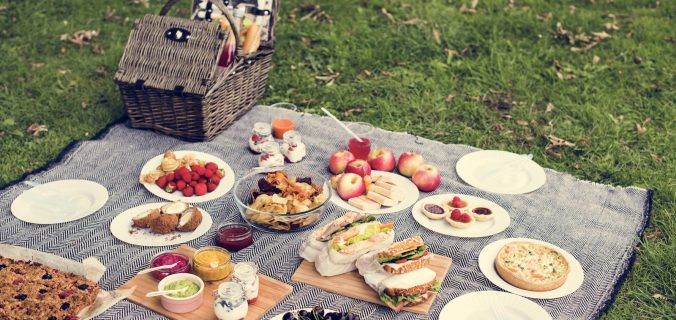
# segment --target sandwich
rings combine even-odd
[[[414,306],[423,303],[432,297],[440,290],[440,284],[436,279],[436,273],[432,270],[428,268],[423,268],[409,272],[392,276],[380,282],[379,291],[380,300],[386,305],[396,312],[400,312],[402,308]]]
[[[347,212],[342,216],[330,222],[311,233],[307,240],[302,243],[299,253],[301,257],[310,262],[314,262],[319,252],[327,246],[328,241],[332,239],[334,235],[349,228],[359,224],[370,222],[376,220],[373,216],[355,212]]]
[[[355,262],[359,257],[370,252],[377,251],[388,246],[393,242],[394,237],[393,224],[383,224],[376,220],[358,224],[349,227],[345,230],[335,233],[325,248],[321,250],[315,259],[315,267],[322,276],[332,276],[348,272],[356,269]]]
[[[400,274],[416,270],[425,267],[429,265],[434,255],[430,253],[420,236],[416,236],[394,243],[382,251],[369,253],[360,257],[356,262],[356,266],[362,276],[372,273]],[[375,282],[375,287],[379,284]]]

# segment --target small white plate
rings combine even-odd
[[[432,196],[422,199],[415,204],[412,209],[413,218],[422,226],[432,231],[446,235],[465,238],[473,238],[490,236],[504,231],[511,224],[511,219],[507,211],[500,206],[488,200],[481,198],[467,195],[457,194],[443,194]],[[464,229],[452,227],[445,219],[433,220],[424,215],[422,211],[422,206],[427,203],[433,203],[439,205],[452,200],[454,196],[458,196],[467,202],[469,210],[476,207],[482,207],[489,208],[493,213],[493,219],[486,221],[476,221],[470,226]]]
[[[546,176],[542,167],[532,160],[525,156],[509,152],[496,150],[484,150],[470,153],[462,157],[456,164],[456,171],[460,178],[470,185],[477,188],[490,192],[505,194],[522,194],[534,191],[541,187],[546,181]]]
[[[334,204],[344,209],[357,212],[366,212],[370,214],[387,214],[401,211],[413,205],[419,199],[419,193],[418,189],[412,181],[405,177],[394,173],[382,171],[372,171],[371,175],[374,180],[378,177],[383,176],[389,176],[394,182],[405,194],[405,199],[398,204],[392,207],[388,207],[382,206],[381,209],[373,211],[365,211],[357,208],[349,204],[348,202],[341,199],[337,192],[333,192],[331,200]]]
[[[131,208],[121,213],[114,218],[110,225],[111,232],[117,239],[133,245],[146,246],[163,246],[181,244],[197,238],[208,232],[213,222],[211,217],[205,210],[199,209],[202,215],[202,222],[193,232],[182,232],[176,231],[165,235],[152,233],[148,228],[136,228],[132,226],[132,218],[142,212],[155,208],[159,208],[168,202],[162,202],[147,204]]]
[[[525,238],[509,238],[496,241],[483,248],[479,255],[478,262],[480,269],[487,279],[497,286],[504,290],[521,296],[539,299],[550,299],[562,297],[574,292],[581,286],[584,280],[584,272],[580,263],[568,252],[552,244],[543,241]],[[540,292],[521,289],[510,284],[501,278],[495,269],[495,258],[502,247],[508,243],[514,241],[525,241],[548,246],[555,249],[565,257],[569,264],[570,270],[565,283],[560,287],[553,290]]]
[[[313,308],[302,308],[304,309],[300,309],[290,310],[285,312],[277,315],[270,319],[271,320],[283,320],[284,313],[285,314],[289,312],[294,312],[302,310],[310,311]],[[325,313],[334,312],[336,312],[336,310],[328,309],[324,309]]]
[[[447,303],[439,315],[439,319],[474,320],[518,319],[527,320],[551,320],[552,318],[547,311],[536,303],[520,296],[505,292],[495,291],[479,291],[465,294]]]
[[[108,193],[106,188],[98,183],[86,180],[60,180],[39,185],[21,193],[12,203],[11,208],[12,214],[17,218],[23,221],[36,224],[52,224],[68,222],[80,219],[89,215],[100,209],[108,201]]]
[[[197,159],[216,163],[220,169],[224,170],[224,176],[215,190],[202,196],[197,196],[187,197],[183,196],[181,191],[176,191],[171,194],[162,189],[154,183],[143,183],[141,184],[153,194],[163,199],[171,201],[180,201],[188,203],[199,203],[215,199],[227,194],[231,189],[235,182],[235,174],[231,167],[225,162],[219,158],[209,154],[196,151],[174,151],[177,158],[181,158],[187,154],[193,154]],[[141,175],[152,172],[161,165],[164,154],[160,154],[147,162],[141,170]]]

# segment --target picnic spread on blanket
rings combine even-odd
[[[278,1],[193,1],[191,20],[164,16],[176,1],[170,0],[158,16],[149,15],[136,22],[116,77],[129,118],[108,127],[94,139],[72,145],[53,163],[0,190],[0,319],[223,319],[485,319],[507,318],[540,319],[595,319],[609,306],[633,262],[634,250],[650,216],[652,192],[634,187],[616,187],[578,180],[570,175],[542,168],[532,156],[442,143],[399,132],[385,131],[366,123],[342,122],[325,109],[326,117],[298,112],[287,104],[254,105],[263,94],[275,41]],[[175,64],[157,60],[171,50]]]

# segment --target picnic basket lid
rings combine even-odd
[[[217,67],[217,61],[223,48],[224,35],[217,24],[166,16],[147,15],[136,21],[131,33],[117,72],[115,76],[116,81],[148,87],[192,94],[205,95],[210,86],[215,71]]]

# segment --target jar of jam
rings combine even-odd
[[[249,246],[253,243],[252,228],[248,224],[236,223],[230,223],[224,225],[219,228],[215,239],[217,245],[226,249],[229,251],[234,252],[241,250]]]
[[[268,142],[274,142],[274,139],[272,135],[272,130],[270,124],[261,122],[256,122],[252,130],[252,134],[249,139],[249,147],[252,151],[257,153],[261,153],[261,146]]]
[[[260,167],[267,167],[284,166],[284,157],[281,153],[279,149],[279,144],[274,141],[269,141],[260,146],[261,154],[258,159],[258,163]]]
[[[233,281],[241,284],[244,289],[246,297],[248,303],[251,304],[255,303],[257,299],[259,289],[259,285],[258,268],[256,264],[252,262],[242,262],[236,264],[234,268],[232,280]]]
[[[208,246],[200,249],[196,251],[191,261],[193,273],[201,278],[205,281],[212,281],[221,280],[227,277],[232,273],[233,265],[231,261],[230,254],[228,251],[222,248],[214,246]]]
[[[219,320],[237,320],[244,319],[248,312],[248,304],[246,300],[243,287],[238,283],[230,281],[220,284],[214,294],[214,313]]]
[[[182,254],[170,251],[165,251],[157,254],[151,259],[150,264],[150,268],[171,265],[175,264],[175,266],[170,268],[153,271],[152,274],[157,280],[161,280],[166,277],[173,274],[180,273],[189,273],[190,269],[189,258]]]

